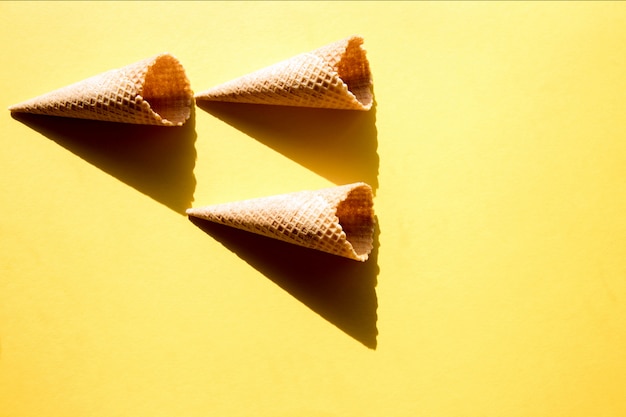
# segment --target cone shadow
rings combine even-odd
[[[185,214],[185,209],[191,206],[196,185],[194,170],[196,157],[195,144],[195,119],[193,111],[190,119],[181,127],[166,127],[117,123],[20,113],[12,113],[13,118],[45,136],[81,158],[158,202],[181,214]]]
[[[379,229],[377,225],[374,240],[374,248],[368,261],[361,262],[301,247],[190,216],[190,221],[202,230],[217,240],[224,246],[312,310],[344,332],[370,349],[377,349],[377,311],[378,303],[375,289],[379,270],[377,261],[379,242]]]
[[[368,183],[375,193],[378,187],[379,158],[377,152],[376,103],[367,111],[323,109],[252,104],[205,101],[198,100],[197,106],[239,130],[336,184],[344,184],[362,181]]]

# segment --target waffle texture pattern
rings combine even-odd
[[[193,100],[193,93],[183,67],[176,58],[166,53],[117,69],[111,70],[10,107],[10,111],[115,122],[167,126],[181,126],[190,117]]]
[[[292,58],[235,79],[195,95],[197,100],[218,101],[308,107],[361,110],[369,110],[373,104],[372,78],[366,53],[362,46],[363,37],[353,36],[309,52],[298,55]]]
[[[189,215],[254,233],[313,249],[322,251],[360,261],[366,261],[373,245],[374,217],[372,188],[364,183],[356,183],[313,191],[305,191],[189,209],[186,211]]]

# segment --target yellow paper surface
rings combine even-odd
[[[374,78],[376,106],[370,113],[225,105],[196,109],[192,121],[182,129],[150,128],[42,118],[13,118],[6,110],[0,123],[0,417],[49,416],[359,416],[546,416],[624,416],[626,407],[626,4],[618,2],[531,3],[323,2],[107,2],[85,3],[1,2],[0,11],[2,108],[88,77],[167,51],[181,60],[195,92],[353,34],[363,35]],[[373,259],[362,264],[187,220],[184,208],[365,180],[375,188],[375,210],[380,224]]]

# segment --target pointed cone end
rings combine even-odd
[[[206,207],[190,208],[186,210],[186,214],[190,217],[193,217],[205,220],[213,221],[210,211],[208,206]]]
[[[11,113],[20,112],[27,112],[27,107],[20,103],[16,104],[15,104],[8,107],[8,109]]]
[[[205,90],[207,91],[200,92],[195,94],[194,97],[195,100],[205,100],[210,99],[210,94],[207,94],[211,91],[209,90]]]

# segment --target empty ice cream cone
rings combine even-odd
[[[188,209],[186,214],[196,217],[302,246],[361,261],[367,260],[373,246],[374,217],[372,188],[363,182],[314,191],[305,191]]]
[[[125,123],[143,124],[167,126],[181,126],[190,117],[193,100],[193,93],[183,67],[176,58],[169,54],[165,53],[119,69],[115,69],[9,107],[10,112],[20,112]]]
[[[353,36],[348,38],[300,55],[217,86],[194,96],[197,100],[234,102],[324,108],[363,110],[369,110],[373,104],[372,79],[366,53],[362,46],[363,37]]]

